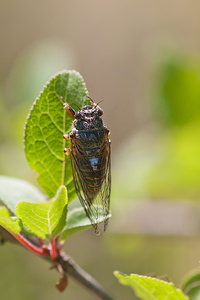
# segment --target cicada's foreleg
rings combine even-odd
[[[74,109],[70,107],[68,103],[64,103],[64,108],[67,112],[69,116],[73,119],[75,119],[75,113]]]
[[[99,103],[103,102],[101,101],[97,103],[95,103],[93,99],[89,96],[87,95],[88,98],[91,102],[92,106],[98,109],[99,115],[99,116],[103,115],[103,110],[100,108]]]
[[[92,98],[88,95],[87,96],[91,102],[94,107],[98,106],[97,105]]]
[[[64,104],[64,108],[67,112],[69,116],[73,119],[75,119],[75,112],[73,108],[69,106],[70,105],[66,102],[64,100],[62,96],[60,96],[60,99],[64,102],[63,106]]]

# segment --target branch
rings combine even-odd
[[[113,300],[113,298],[109,295],[107,293],[102,287],[91,275],[86,272],[78,265],[73,261],[71,257],[69,257],[66,253],[62,253],[60,257],[58,259],[59,264],[61,265],[64,272],[69,275],[75,279],[85,287],[92,291],[102,299],[107,300]]]
[[[65,274],[70,276],[77,280],[80,283],[85,287],[95,294],[101,299],[106,300],[114,300],[103,288],[92,276],[85,271],[70,258],[66,253],[62,252],[62,253],[57,260],[57,261],[61,266]],[[0,225],[0,234],[4,242],[8,241],[13,242],[19,245],[21,245],[18,241],[3,228]],[[54,262],[50,257],[41,257],[43,258],[51,263],[55,263]],[[29,242],[36,244],[36,246],[38,246],[36,242],[27,237],[25,238],[31,241]]]

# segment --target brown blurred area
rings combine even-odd
[[[75,68],[82,74],[86,82],[90,94],[94,99],[103,100],[103,105],[106,122],[112,133],[113,151],[135,130],[151,119],[147,94],[152,82],[153,63],[161,47],[171,46],[196,53],[200,48],[199,25],[200,27],[199,13],[200,5],[198,1],[132,1],[128,0],[122,1],[93,1],[89,0],[57,1],[19,1],[1,1],[0,18],[1,53],[0,60],[1,67],[0,72],[1,83],[5,81],[15,61],[20,54],[36,44],[50,39],[54,43],[62,43],[63,47],[68,47],[75,57],[74,62],[70,67]]]
[[[0,170],[2,174],[23,178],[36,183],[36,176],[26,163],[23,151],[23,125],[30,106],[46,81],[55,73],[64,69],[75,69],[81,73],[85,81],[91,97],[97,101],[103,100],[101,106],[104,111],[104,120],[111,132],[113,161],[113,195],[112,200],[113,214],[107,233],[98,239],[91,231],[70,238],[65,249],[78,263],[100,281],[116,299],[134,299],[132,291],[120,286],[112,274],[114,270],[130,273],[148,274],[154,272],[159,275],[167,273],[177,284],[190,268],[198,266],[200,245],[198,240],[199,230],[199,215],[192,203],[182,208],[182,198],[190,202],[190,198],[199,198],[199,168],[194,180],[197,188],[193,194],[194,186],[186,177],[179,185],[180,189],[175,190],[177,180],[173,180],[172,189],[169,183],[164,186],[165,177],[156,190],[151,180],[145,187],[146,177],[140,174],[155,162],[155,157],[160,159],[160,148],[154,148],[158,143],[157,134],[163,139],[163,132],[154,113],[154,89],[157,78],[157,68],[168,50],[176,53],[178,57],[185,53],[199,62],[200,42],[200,2],[196,0],[159,1],[153,0],[134,1],[130,0],[119,1],[113,0],[64,0],[50,1],[0,0]],[[65,293],[61,295],[53,288],[58,276],[54,271],[49,272],[47,264],[31,254],[13,245],[0,246],[0,287],[2,299],[59,299],[98,299],[72,281]],[[178,203],[161,206],[153,206],[154,199],[178,199]],[[138,205],[140,199],[150,201],[145,208],[131,208],[134,203]],[[162,149],[166,149],[167,142],[161,139]],[[125,172],[129,165],[135,174]],[[162,179],[162,175],[154,178],[156,183]],[[191,183],[189,191],[183,189]],[[178,215],[171,214],[174,207]],[[153,209],[145,210],[150,203]],[[126,181],[119,190],[120,182]],[[156,129],[156,138],[154,134],[154,125]],[[164,226],[159,226],[159,222],[163,222]],[[182,224],[188,224],[186,230]],[[126,184],[131,188],[128,192]],[[177,173],[171,168],[172,174]],[[167,131],[168,136],[173,136]]]

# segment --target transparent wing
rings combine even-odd
[[[95,171],[92,168],[88,157],[85,150],[77,143],[75,139],[71,139],[71,158],[72,170],[75,188],[80,201],[84,209],[94,228],[96,233],[99,233],[98,227],[97,223],[100,217],[104,216],[104,232],[107,226],[110,210],[110,203],[111,181],[111,151],[110,142],[106,136],[104,141],[98,154],[99,166],[99,170]]]

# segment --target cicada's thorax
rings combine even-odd
[[[86,155],[85,159],[87,159],[90,165],[90,169],[84,169],[84,165],[82,170],[84,180],[88,187],[88,197],[92,200],[101,188],[102,183],[105,177],[105,161],[102,155],[102,147],[104,147],[105,141],[105,137],[108,131],[106,127],[103,124],[101,117],[103,111],[98,107],[84,106],[80,111],[75,114],[75,119],[73,123],[74,127],[72,131],[72,135],[80,146],[78,147],[80,152],[83,151]]]
[[[100,110],[95,107],[87,106],[84,106],[79,112],[75,114],[75,119],[73,123],[74,128],[73,128],[72,132],[77,141],[83,148],[86,152],[89,158],[90,157],[95,157],[95,153],[96,154],[98,155],[100,148],[103,142],[104,142],[106,129],[103,125],[102,119],[101,119],[99,115],[99,111]],[[102,109],[100,112],[102,116]]]

